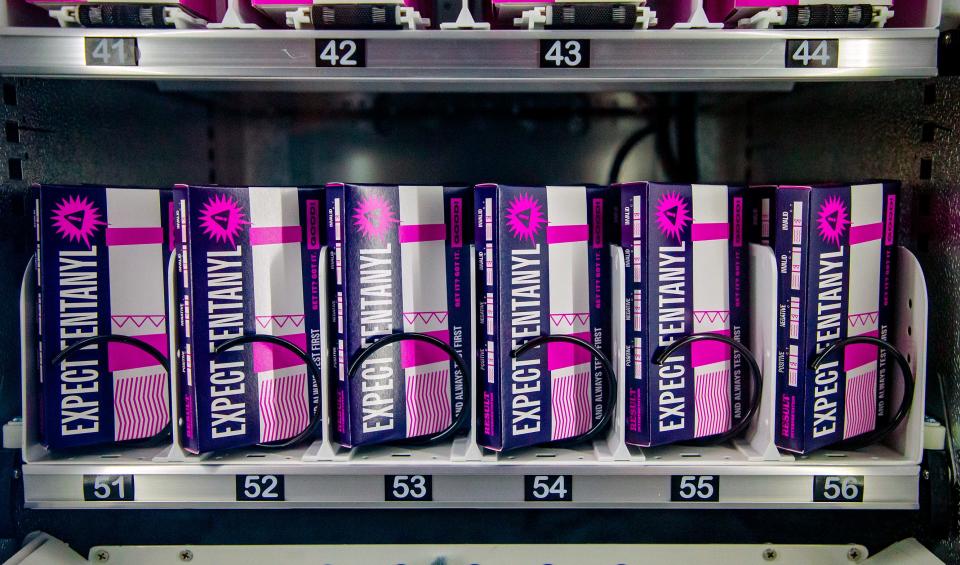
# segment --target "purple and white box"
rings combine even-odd
[[[812,357],[840,339],[864,335],[887,340],[892,313],[892,286],[894,282],[898,182],[882,181],[856,185],[800,186],[776,188],[773,244],[778,263],[777,407],[776,442],[779,448],[804,453],[872,431],[889,418],[888,388],[889,368],[885,352],[870,344],[847,345],[842,354],[825,361],[816,372],[808,368]]]
[[[334,438],[344,446],[353,447],[435,435],[449,428],[466,405],[464,396],[468,375],[463,375],[447,351],[426,342],[405,340],[379,348],[350,375],[349,368],[361,352],[385,336],[403,332],[423,333],[448,344],[470,368],[471,297],[469,251],[472,234],[466,215],[472,209],[471,191],[465,187],[336,184],[327,185],[327,222],[330,247],[330,281],[336,346],[332,353],[335,374],[337,415]]]
[[[522,187],[487,184],[475,188],[478,282],[480,307],[478,340],[481,360],[478,376],[483,412],[477,416],[477,436],[484,447],[500,451],[567,439],[584,434],[602,419],[606,395],[616,393],[605,388],[601,362],[593,358],[588,349],[571,343],[551,342],[527,352],[517,360],[510,353],[533,338],[546,335],[565,335],[581,338],[609,356],[610,336],[609,249],[603,226],[606,189],[598,187],[576,186]]]
[[[297,346],[320,365],[321,306],[319,300],[320,253],[324,244],[322,188],[266,187],[243,188],[179,186],[174,190],[179,294],[179,367],[182,386],[185,448],[196,453],[261,444],[274,444],[297,437],[315,420],[322,391],[302,359],[284,347],[260,341],[234,347],[215,355],[216,348],[227,340],[253,334],[275,336]],[[315,436],[323,433],[317,426]]]
[[[618,185],[616,214],[620,224],[620,243],[625,256],[626,368],[626,441],[633,445],[652,446],[719,435],[735,427],[748,411],[748,367],[740,352],[719,341],[698,341],[676,351],[659,366],[652,362],[657,351],[690,334],[711,333],[748,343],[748,258],[744,235],[744,197],[742,188],[719,185],[674,185],[638,182]]]
[[[94,344],[74,352],[56,366],[50,364],[58,353],[82,339],[111,334],[135,338],[168,356],[166,268],[170,253],[170,191],[158,189],[44,185],[37,187],[36,215],[39,349],[38,353],[41,399],[41,433],[43,444],[52,449],[66,448],[150,438],[161,434],[169,424],[169,375],[153,356],[134,346],[115,342]]]

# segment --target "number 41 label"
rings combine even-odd
[[[786,41],[786,54],[785,67],[790,68],[838,68],[839,43],[837,39],[799,39]]]

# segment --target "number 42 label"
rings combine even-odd
[[[839,41],[835,39],[799,39],[786,41],[786,56],[785,67],[790,68],[837,68],[839,55]]]
[[[345,67],[349,68],[366,67],[366,52],[365,39],[318,39],[316,43],[316,67]]]

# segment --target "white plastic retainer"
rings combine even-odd
[[[545,5],[523,11],[520,17],[514,18],[514,23],[516,27],[532,30],[542,29],[552,24],[554,5]],[[658,22],[655,11],[646,5],[644,0],[635,3],[637,7],[636,21],[634,27],[641,29],[648,29],[655,26]],[[592,3],[609,3],[611,0],[565,0],[566,4],[579,3],[585,4]]]
[[[417,10],[403,5],[401,0],[375,1],[361,2],[350,0],[326,0],[309,6],[304,6],[285,12],[287,26],[297,29],[314,29],[315,27],[312,16],[313,7],[319,5],[325,5],[348,4],[352,5],[369,4],[395,4],[395,22],[405,29],[413,30],[428,28],[431,20],[422,17]]]
[[[766,29],[776,25],[785,25],[787,21],[787,11],[785,7],[772,7],[755,14],[749,18],[745,18],[738,21],[738,28],[761,29]],[[894,16],[894,11],[886,6],[879,6],[872,6],[873,11],[872,20],[869,27],[877,28],[881,28],[885,26],[886,22]]]
[[[202,28],[207,26],[207,21],[191,14],[182,8],[175,6],[165,6],[163,13],[164,23],[171,25],[178,29]],[[79,14],[79,5],[68,5],[49,10],[49,15],[58,21],[60,27],[76,27],[80,26]]]

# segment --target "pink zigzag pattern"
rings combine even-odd
[[[577,323],[584,325],[588,323],[590,318],[589,313],[563,313],[559,314],[550,314],[551,323],[558,326],[564,324],[571,326],[573,326]]]
[[[111,316],[111,320],[117,327],[122,328],[129,322],[139,328],[144,326],[149,321],[154,327],[158,327],[162,326],[166,319],[165,315],[121,315],[116,316]]]
[[[718,320],[722,322],[727,322],[730,314],[729,310],[694,310],[694,317],[696,321],[701,323],[706,320],[714,324]]]
[[[256,316],[257,324],[262,328],[267,328],[271,322],[275,322],[278,327],[284,327],[288,322],[293,324],[293,326],[298,327],[302,325],[304,321],[304,315],[266,315],[262,316]]]
[[[434,318],[438,323],[442,323],[446,321],[449,313],[445,311],[424,311],[422,312],[404,312],[403,315],[404,319],[407,323],[412,324],[419,320],[425,323],[430,323]]]
[[[859,325],[865,326],[869,323],[874,325],[878,319],[878,312],[874,311],[875,312],[870,312],[858,314],[852,314],[848,315],[848,319],[851,326],[856,327]]]

